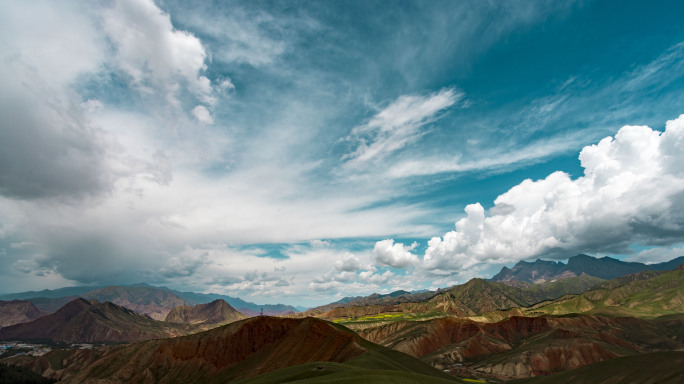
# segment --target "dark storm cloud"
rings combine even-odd
[[[53,106],[60,100],[44,100],[45,104],[40,104],[39,100],[29,100],[28,96],[16,91],[11,99],[7,93],[0,96],[0,123],[2,138],[0,142],[0,194],[9,197],[21,199],[32,199],[50,197],[82,197],[101,193],[109,188],[113,175],[106,168],[105,163],[107,154],[110,150],[100,131],[89,125],[78,106],[71,105],[61,106]]]

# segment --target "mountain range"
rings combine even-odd
[[[143,283],[127,286],[87,287],[70,287],[53,290],[33,291],[1,295],[0,300],[23,300],[30,301],[42,312],[53,313],[69,302],[79,297],[88,300],[94,299],[101,302],[110,302],[149,316],[158,320],[164,320],[171,310],[176,306],[204,304],[217,300],[223,300],[240,312],[248,316],[254,316],[263,313],[269,315],[284,315],[298,312],[297,308],[288,305],[278,304],[259,305],[226,295],[175,291],[164,287],[156,287]]]
[[[281,318],[266,316],[246,318],[223,299],[189,306],[187,301],[209,299],[209,294],[182,293],[155,287],[104,287],[86,293],[132,305],[149,303],[136,311],[164,308],[180,300],[160,321],[113,303],[77,298],[51,315],[0,329],[0,339],[45,339],[68,342],[140,342],[132,345],[84,350],[56,350],[43,357],[17,356],[4,360],[64,382],[196,382],[281,383],[414,382],[464,382],[456,377],[469,377],[467,382],[507,380],[554,374],[562,378],[584,377],[600,368],[618,369],[609,362],[660,353],[677,358],[676,351],[684,349],[684,266],[681,257],[667,263],[651,265],[578,255],[571,258],[568,263],[546,262],[520,263],[508,270],[522,280],[473,279],[463,284],[433,291],[414,292],[402,291],[349,298]],[[30,308],[31,302],[25,301],[22,308]],[[496,276],[507,275],[506,269]],[[670,271],[661,269],[675,265]]]
[[[539,259],[533,262],[521,261],[511,268],[503,267],[501,271],[491,278],[492,281],[506,282],[511,281],[538,283],[559,280],[584,274],[604,279],[611,279],[648,270],[653,271],[662,271],[671,270],[684,262],[684,256],[666,262],[654,264],[646,264],[635,262],[626,262],[609,257],[595,258],[584,254],[580,254],[569,258],[567,264],[560,262],[548,261]]]
[[[78,343],[106,342],[110,343],[131,342],[184,335],[213,328],[217,326],[246,318],[246,316],[237,311],[223,300],[217,300],[211,303],[192,306],[180,305],[171,310],[165,321],[160,321],[110,302],[99,302],[93,299],[89,300],[77,298],[67,304],[56,312],[31,321],[0,328],[0,340],[48,340],[57,342]]]
[[[339,304],[331,304],[310,309],[295,315],[300,317],[315,316],[327,319],[354,318],[388,312],[429,313],[458,316],[474,316],[482,313],[513,308],[530,306],[543,301],[557,298],[569,294],[578,294],[584,292],[605,280],[585,275],[560,280],[538,284],[519,282],[515,284],[489,281],[477,278],[469,281],[464,284],[454,286],[448,289],[422,293],[417,295],[404,295],[391,298],[385,297],[370,296]]]
[[[671,270],[684,262],[684,257],[679,257],[667,262],[656,264],[647,264],[622,261],[608,257],[598,258],[580,254],[569,258],[567,263],[539,260],[532,262],[521,261],[512,268],[503,267],[501,271],[489,280],[475,278],[465,283],[448,288],[414,293],[406,291],[397,291],[387,294],[373,294],[368,296],[346,297],[338,301],[301,312],[295,316],[317,316],[329,319],[366,316],[386,312],[438,312],[458,316],[474,316],[482,313],[519,307],[528,307],[543,301],[552,300],[570,294],[580,294],[599,285],[609,279],[613,279],[640,272],[650,271],[654,272]]]
[[[343,327],[312,318],[294,319],[261,316],[236,322],[219,328],[189,336],[149,341],[128,346],[104,349],[94,355],[92,351],[77,350],[66,357],[60,350],[36,359],[28,366],[37,372],[61,379],[61,383],[98,383],[104,380],[109,383],[142,383],[146,382],[183,383],[224,383],[238,380],[242,383],[326,382],[335,383],[379,382],[408,383],[447,383],[464,382],[440,371],[413,357],[369,342]]]
[[[0,340],[47,340],[71,343],[102,342],[132,342],[157,338],[177,336],[185,334],[191,330],[189,327],[178,324],[169,324],[157,321],[149,317],[109,302],[100,303],[94,300],[87,300],[79,298],[72,301],[56,312],[25,323],[17,324],[0,329]]]

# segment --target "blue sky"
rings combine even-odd
[[[684,45],[683,6],[672,2],[589,1],[269,2],[122,0],[118,1],[0,2],[0,208],[0,292],[82,285],[148,283],[186,290],[223,293],[257,302],[318,305],[353,295],[443,287],[496,273],[502,266],[539,258],[562,260],[579,253],[656,263],[684,254],[684,117]]]

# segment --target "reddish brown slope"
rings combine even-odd
[[[0,301],[0,328],[9,326],[34,320],[47,314],[41,311],[32,304],[31,302],[22,300],[15,300],[11,301]]]
[[[465,342],[459,353],[461,360],[505,351],[511,349],[511,345],[525,338],[552,330],[546,318],[511,317],[498,323],[480,323],[469,320],[454,318],[445,318],[435,319],[423,322],[397,322],[383,326],[360,331],[360,335],[368,340],[417,357],[425,356],[449,346]]]
[[[359,334],[370,341],[419,357],[437,367],[443,369],[455,367],[463,363],[478,371],[502,378],[525,377],[562,371],[621,356],[660,350],[675,350],[684,348],[684,319],[676,318],[665,320],[646,320],[583,315],[565,318],[541,317],[512,317],[496,323],[482,323],[454,318],[435,319],[422,322],[399,322],[359,331]]]
[[[94,383],[106,378],[110,383],[149,382],[198,383],[215,382],[227,382],[237,378],[251,377],[281,368],[316,361],[344,362],[366,352],[359,344],[365,342],[353,333],[341,330],[330,324],[313,318],[299,319],[272,318],[263,316],[240,321],[199,334],[164,340],[155,340],[115,350],[77,374],[65,378],[64,383]]]

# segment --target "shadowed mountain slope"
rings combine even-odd
[[[500,272],[495,275],[491,278],[491,281],[507,282],[508,281],[518,281],[532,283],[551,280],[557,276],[561,275],[566,265],[561,262],[548,261],[539,259],[533,262],[520,261],[511,268],[503,267]]]
[[[176,336],[187,333],[191,328],[180,324],[169,324],[160,322],[117,305],[108,302],[102,303],[77,298],[53,314],[42,317],[27,323],[18,324],[0,329],[0,339],[7,340],[11,339],[20,340],[50,340],[64,342],[129,342]]]
[[[191,324],[216,324],[236,321],[244,319],[247,317],[236,310],[223,300],[217,300],[206,304],[199,304],[195,306],[178,306],[170,311],[165,320],[165,322]]]
[[[16,300],[11,301],[0,301],[0,328],[9,326],[34,320],[47,314],[38,309],[30,301]]]
[[[276,318],[263,316],[240,321],[208,331],[192,335],[163,340],[154,340],[112,349],[92,363],[85,364],[65,377],[61,383],[95,383],[105,379],[110,383],[150,382],[163,383],[222,383],[253,377],[280,369],[290,368],[301,372],[301,364],[316,363],[312,366],[304,366],[305,371],[310,368],[315,372],[327,373],[325,364],[319,370],[320,362],[337,363],[344,366],[345,371],[359,369],[364,371],[383,370],[406,372],[423,378],[423,382],[454,382],[453,378],[410,356],[375,345],[342,327],[313,318],[299,319]],[[49,360],[49,353],[44,360]]]
[[[41,376],[32,371],[22,367],[0,364],[0,383],[5,384],[51,384],[56,381]]]

